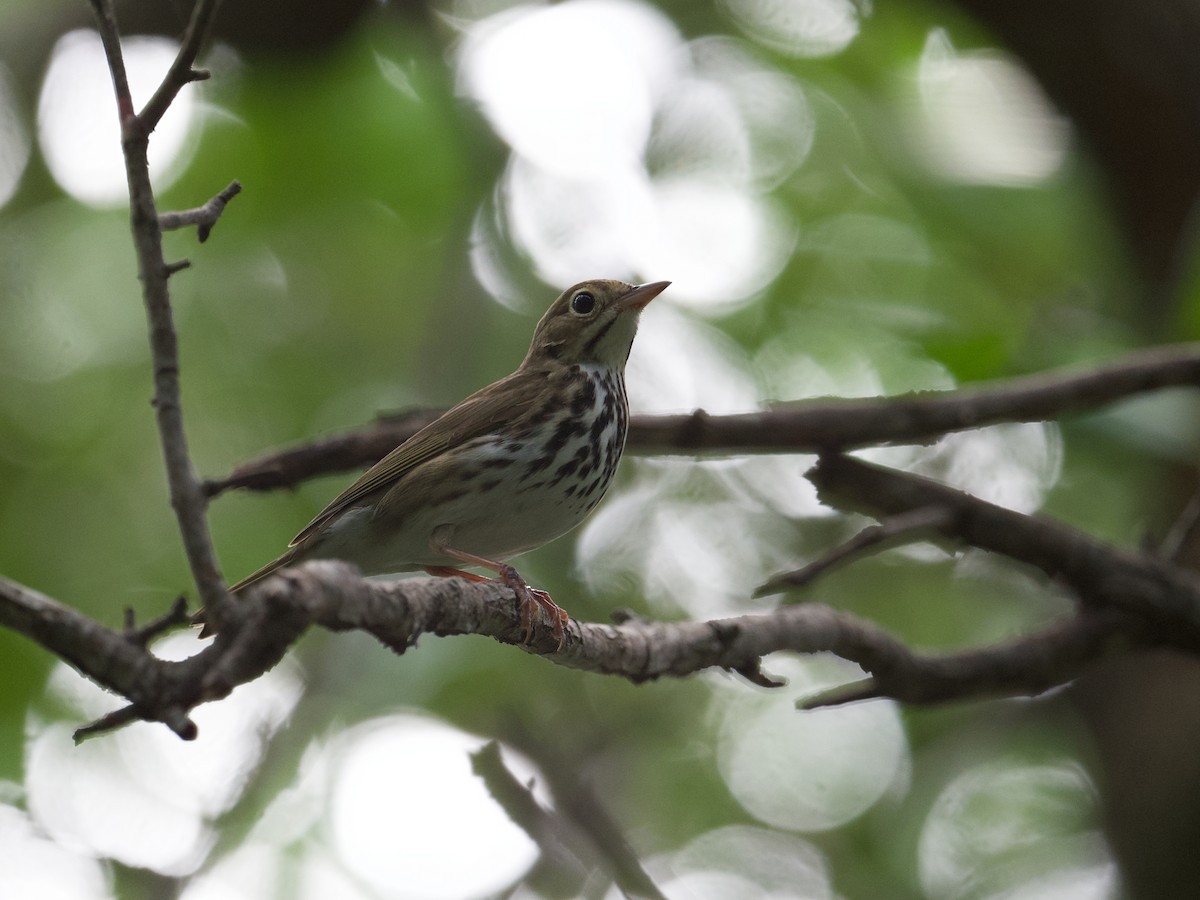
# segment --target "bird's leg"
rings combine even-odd
[[[530,587],[513,566],[458,550],[434,539],[430,545],[435,552],[467,564],[475,565],[495,572],[499,577],[492,579],[450,567],[428,566],[424,570],[432,575],[445,577],[458,576],[475,582],[493,580],[499,581],[512,589],[518,598],[525,644],[531,643],[538,610],[545,610],[551,617],[553,624],[553,634],[557,638],[559,651],[565,644],[565,633],[564,626],[569,620],[568,614],[555,604],[547,592]]]

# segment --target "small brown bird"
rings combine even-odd
[[[516,570],[503,560],[547,543],[579,525],[606,493],[623,450],[629,414],[623,374],[641,312],[670,282],[631,285],[612,279],[580,282],[560,295],[538,323],[527,356],[513,374],[476,392],[396,448],[339,495],[297,535],[283,555],[231,587],[236,592],[287,566],[309,559],[332,558],[354,563],[367,575],[423,570],[431,574],[489,580],[457,568],[462,565],[486,568],[518,595],[527,644],[531,639],[539,607],[549,613],[561,649],[567,616],[545,592],[530,588]]]

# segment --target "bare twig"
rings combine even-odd
[[[931,529],[949,524],[951,515],[942,507],[929,507],[898,514],[866,528],[847,541],[802,568],[774,576],[754,591],[753,596],[760,597],[806,586],[833,569],[871,553],[919,540]]]
[[[714,416],[700,410],[688,415],[634,416],[630,421],[628,451],[645,455],[721,453],[819,452],[879,445],[929,442],[948,432],[1004,422],[1044,421],[1090,411],[1124,398],[1164,388],[1200,385],[1200,345],[1182,344],[1131,353],[1120,359],[1082,372],[1076,367],[942,392],[929,392],[882,398],[818,399],[795,402],[754,413]],[[442,410],[420,410],[385,418],[372,425],[268,455],[241,465],[226,478],[208,482],[204,489],[210,497],[232,488],[266,490],[293,486],[310,477],[357,468],[377,461],[438,415]]]
[[[134,705],[130,705],[118,709],[76,730],[73,735],[75,743],[79,744],[85,741],[149,718]],[[198,735],[198,728],[182,707],[165,707],[152,717],[165,724],[180,738],[187,741],[194,740]]]
[[[164,231],[177,229],[193,225],[197,226],[197,237],[200,243],[205,242],[229,201],[243,190],[241,184],[236,180],[200,207],[182,211],[160,213],[159,218],[160,228]]]
[[[147,646],[151,640],[170,629],[188,624],[190,620],[186,598],[182,595],[177,598],[175,602],[167,613],[152,620],[141,627],[137,627],[132,608],[127,608],[125,618],[125,638],[143,647]]]
[[[921,656],[903,648],[893,659],[874,659],[869,678],[825,690],[797,701],[797,707],[808,710],[883,697],[914,704],[942,703],[972,697],[1035,696],[1070,681],[1082,674],[1090,663],[1110,653],[1139,644],[1138,624],[1117,612],[1085,613],[1062,621],[1035,634],[989,647],[940,656]]]
[[[180,89],[198,77],[192,68],[214,14],[218,0],[198,0],[181,48],[163,83],[140,116],[134,114],[111,0],[92,0],[116,95],[130,198],[131,223],[150,332],[154,377],[154,405],[170,493],[189,565],[202,601],[212,621],[221,622],[229,600],[217,561],[205,518],[206,499],[189,456],[180,399],[179,356],[168,285],[172,269],[163,259],[162,236],[147,160],[148,136]]]
[[[111,631],[79,612],[33,589],[0,577],[0,623],[30,638],[102,685],[111,686],[105,680],[107,672],[135,673],[149,656],[137,642],[127,640],[123,633]],[[127,684],[136,679],[122,677],[121,682]]]
[[[494,800],[501,806],[512,821],[528,834],[541,850],[542,856],[539,866],[542,877],[554,880],[554,895],[578,896],[594,861],[585,862],[592,854],[589,847],[581,846],[581,836],[558,816],[541,806],[528,787],[520,782],[504,764],[498,742],[492,740],[470,755],[472,771],[482,780]]]
[[[591,852],[588,856],[609,873],[624,896],[665,900],[664,895],[644,868],[640,859],[627,839],[623,830],[594,790],[581,776],[576,760],[568,759],[550,742],[542,740],[528,729],[520,718],[509,718],[505,730],[513,734],[515,746],[536,761],[545,777],[560,817],[571,829],[585,835]]]
[[[194,69],[194,64],[210,32],[220,0],[197,0],[176,57],[158,89],[137,117],[147,135],[153,131],[182,88],[188,84],[209,78],[208,71]]]

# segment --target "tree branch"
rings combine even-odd
[[[204,605],[213,621],[221,624],[229,599],[217,561],[205,518],[206,500],[189,456],[180,398],[179,355],[168,286],[171,270],[163,257],[162,234],[149,172],[147,155],[149,135],[181,87],[197,79],[192,67],[217,7],[217,0],[198,0],[180,51],[163,82],[140,116],[134,114],[111,0],[92,0],[116,95],[130,199],[132,229],[149,328],[154,374],[154,404],[170,494],[191,572]]]
[[[1200,386],[1200,344],[1184,344],[1138,351],[1085,372],[1076,367],[942,392],[924,392],[883,398],[815,399],[778,405],[760,412],[712,417],[702,410],[683,415],[635,416],[630,421],[628,451],[645,455],[720,453],[824,452],[887,444],[922,443],[937,439],[945,433],[999,423],[1043,421],[1095,410],[1120,399],[1165,388]],[[238,467],[227,477],[205,483],[204,492],[210,497],[232,488],[266,490],[294,486],[305,479],[372,464],[438,416],[442,410],[419,410],[383,418],[371,425],[260,457]]]
[[[708,668],[754,673],[765,655],[781,651],[805,653],[830,652],[857,663],[874,676],[870,692],[845,697],[886,696],[912,703],[929,703],[980,695],[1035,694],[1078,675],[1089,662],[1110,651],[1140,645],[1177,645],[1153,622],[1110,610],[1059,625],[1005,647],[927,657],[915,653],[877,626],[822,605],[787,606],[772,612],[703,622],[653,622],[634,618],[617,626],[570,621],[563,651],[549,628],[538,629],[531,646],[525,646],[520,606],[511,590],[497,583],[473,583],[459,578],[415,578],[394,582],[365,581],[347,564],[319,560],[280,572],[238,597],[222,630],[204,651],[180,662],[157,659],[136,641],[19,584],[0,578],[0,623],[29,637],[66,660],[98,684],[129,699],[131,707],[82,730],[80,737],[139,719],[164,722],[186,740],[197,734],[187,715],[198,704],[218,699],[273,667],[311,623],[334,631],[363,630],[402,654],[421,635],[483,634],[572,668],[644,682],[664,677],[686,677]],[[1144,611],[1151,617],[1159,611],[1148,605]]]
[[[986,502],[932,480],[837,454],[826,454],[808,474],[824,503],[892,516],[920,509],[942,508],[948,517],[930,528],[945,537],[1000,554],[1035,567],[1051,577],[1064,581],[1087,607],[1123,611],[1163,629],[1162,638],[1172,645],[1200,651],[1200,578],[1162,558],[1113,546],[1045,516],[1029,516]]]
[[[898,644],[891,647],[882,644],[870,660],[858,660],[873,677],[828,689],[796,702],[799,708],[809,710],[875,698],[885,697],[916,705],[942,703],[967,698],[1035,696],[1077,678],[1093,662],[1109,654],[1145,644],[1138,621],[1111,611],[1103,613],[1085,613],[1060,621],[1035,634],[990,647],[939,656],[921,656]]]

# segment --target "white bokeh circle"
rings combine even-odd
[[[333,757],[329,820],[333,850],[348,869],[385,897],[444,900],[493,894],[519,878],[538,858],[537,846],[506,815],[471,769],[469,754],[479,749],[485,741],[429,717],[413,714],[376,719],[343,733]],[[508,757],[506,763],[528,774],[530,766]]]
[[[803,832],[830,830],[846,823],[868,810],[896,785],[907,780],[910,764],[908,744],[896,705],[888,699],[799,713],[793,706],[797,691],[808,693],[833,684],[862,677],[861,669],[839,660],[770,659],[766,668],[774,675],[786,677],[789,686],[753,703],[729,702],[718,746],[719,768],[733,795],[753,817],[779,828]]]

